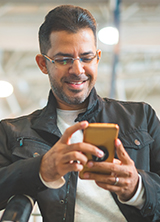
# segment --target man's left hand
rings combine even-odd
[[[98,174],[90,172],[85,172],[84,174],[84,178],[89,179],[93,179],[99,187],[116,193],[122,201],[127,201],[132,198],[136,191],[138,186],[138,174],[137,170],[133,161],[125,150],[120,140],[116,138],[115,142],[115,146],[117,154],[119,160],[114,159],[113,163],[105,162],[97,162],[89,161],[87,164],[88,167],[93,169],[94,171],[94,168],[99,169],[99,172],[102,168],[110,172],[110,174]]]

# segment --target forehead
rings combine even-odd
[[[49,55],[51,53],[55,55],[56,54],[59,52],[69,53],[71,54],[82,53],[85,51],[94,51],[96,50],[96,46],[95,39],[94,35],[91,29],[87,28],[83,29],[78,30],[76,33],[73,33],[65,31],[53,31],[50,36],[51,47],[48,51]]]

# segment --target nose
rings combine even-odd
[[[70,68],[69,69],[69,73],[72,74],[76,74],[77,75],[85,73],[84,66],[79,60],[80,59],[75,59],[77,60],[74,60]]]

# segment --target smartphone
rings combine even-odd
[[[109,162],[113,162],[113,161],[115,154],[115,149],[114,142],[117,137],[118,137],[119,127],[117,124],[107,123],[90,123],[86,129],[84,129],[84,131],[83,136],[84,134],[83,140],[84,142],[89,143],[96,146],[104,152],[104,156],[101,158],[95,156],[88,153],[85,153],[88,159],[88,161],[90,160],[98,162],[106,161]],[[83,178],[83,173],[86,171],[93,171],[91,168],[87,168],[86,164],[81,172],[80,172],[79,176],[82,180]],[[102,170],[94,169],[95,174],[96,173],[107,173],[105,170],[101,169]]]

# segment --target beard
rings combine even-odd
[[[81,91],[82,90],[76,90],[72,89],[72,91],[70,88],[70,92],[71,92],[75,95],[73,96],[67,95],[63,89],[63,87],[59,85],[56,81],[51,75],[49,72],[48,72],[50,83],[52,91],[56,98],[57,98],[66,104],[71,105],[78,105],[83,103],[88,97],[90,93],[92,88],[93,88],[93,84],[89,84],[91,85],[83,92],[83,95],[81,92],[81,95],[78,95]],[[71,75],[73,76],[69,78],[71,79],[78,80],[77,81],[81,79],[75,75]],[[87,76],[87,81],[89,81],[88,77]],[[63,77],[61,80],[62,81],[64,81]],[[77,94],[77,97],[76,95]]]

